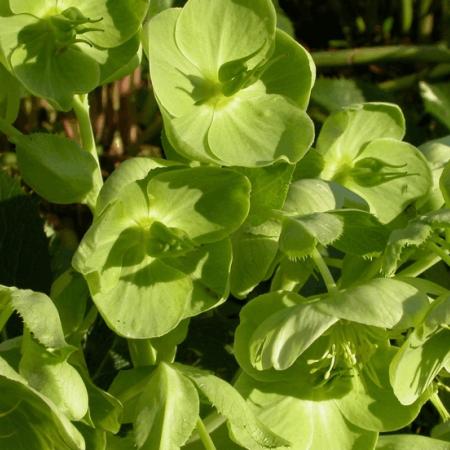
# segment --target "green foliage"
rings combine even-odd
[[[288,449],[298,450],[449,449],[448,375],[450,368],[450,304],[448,272],[450,261],[450,157],[448,136],[428,141],[418,148],[404,141],[406,126],[401,108],[390,102],[369,102],[354,80],[321,78],[316,85],[313,58],[293,38],[293,25],[272,0],[128,0],[108,1],[4,0],[0,2],[0,130],[15,147],[17,160],[0,171],[0,282],[0,448],[6,450],[141,450]],[[86,94],[133,71],[142,61],[142,49],[147,55],[152,93],[144,102],[141,125],[158,106],[162,120],[165,157],[128,157],[104,180]],[[24,134],[13,126],[25,91],[65,112],[74,111],[80,141],[49,132]],[[68,247],[73,261],[51,274],[42,218],[49,235],[58,233],[62,222],[48,219],[66,208],[52,205],[87,204],[93,221],[83,221],[85,206],[71,206],[76,217]],[[420,88],[428,111],[446,124],[444,86],[423,82]],[[429,400],[442,418],[429,437],[418,435],[412,425]],[[114,112],[125,87],[116,83]],[[322,123],[318,137],[308,112]],[[27,186],[28,196],[7,171]],[[310,96],[321,109],[308,107]],[[34,199],[42,199],[40,214]]]

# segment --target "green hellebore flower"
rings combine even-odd
[[[250,301],[241,311],[241,321],[236,331],[234,348],[237,359],[244,372],[235,386],[248,401],[260,420],[299,449],[320,448],[338,437],[328,432],[330,426],[339,426],[339,448],[351,448],[351,443],[356,441],[365,448],[372,448],[369,444],[375,441],[377,432],[390,431],[404,427],[413,420],[428,397],[429,391],[409,405],[402,405],[395,394],[389,380],[389,365],[399,350],[389,345],[389,330],[402,331],[418,323],[428,305],[428,298],[411,285],[392,279],[375,279],[368,282],[332,293],[317,299],[306,299],[295,293],[279,291],[260,296]]]
[[[156,163],[149,175],[136,180],[125,164],[100,193],[95,220],[82,241],[73,261],[74,267],[85,276],[95,303],[106,321],[115,332],[129,338],[149,338],[161,336],[173,329],[184,319],[211,308],[224,301],[228,293],[228,281],[231,262],[231,246],[228,236],[242,224],[248,214],[250,185],[246,177],[230,170],[209,167],[160,169]]]
[[[405,132],[405,120],[399,107],[393,104],[383,103],[364,103],[350,106],[332,114],[325,122],[318,137],[315,154],[322,160],[320,178],[340,184],[354,193],[367,202],[371,212],[383,223],[388,223],[401,213],[407,205],[427,194],[432,185],[431,170],[425,158],[419,150],[402,140]]]
[[[33,94],[47,99],[59,109],[68,111],[71,107],[73,95],[88,93],[111,76],[134,57],[139,47],[138,31],[145,16],[148,5],[146,0],[119,0],[112,2],[104,0],[39,0],[31,2],[24,0],[9,0],[9,11],[3,11],[0,20],[0,62]]]
[[[151,19],[148,25],[148,53],[153,86],[163,115],[168,139],[177,152],[192,160],[222,165],[252,167],[269,165],[279,160],[294,163],[301,159],[312,143],[314,132],[312,123],[305,112],[315,75],[314,63],[308,53],[289,36],[276,28],[276,14],[271,0],[257,0],[250,2],[238,2],[230,0],[189,0],[183,9],[168,9]]]

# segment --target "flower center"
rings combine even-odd
[[[351,377],[360,373],[363,369],[368,369],[369,373],[376,383],[378,381],[375,373],[370,366],[370,359],[378,347],[377,341],[381,341],[383,331],[353,323],[348,323],[341,321],[332,328],[328,336],[328,342],[324,352],[318,359],[309,359],[307,362],[310,367],[310,373],[316,377],[318,386],[322,386],[337,377]]]
[[[85,17],[77,7],[71,7],[59,13],[55,8],[55,15],[48,15],[47,19],[54,37],[58,50],[63,50],[72,44],[79,42],[85,43],[91,46],[95,46],[95,44],[86,38],[80,38],[79,36],[89,32],[101,32],[105,30],[91,25],[102,21],[102,18],[92,19]]]

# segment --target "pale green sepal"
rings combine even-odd
[[[450,136],[446,136],[442,138],[426,142],[418,147],[420,151],[424,154],[431,168],[433,182],[433,186],[426,199],[422,200],[419,205],[421,211],[435,210],[443,206],[444,202],[443,192],[440,189],[439,182],[446,164],[450,159]]]
[[[82,378],[74,367],[64,360],[63,361],[48,352],[41,346],[30,338],[25,336],[22,348],[23,355],[19,367],[20,372],[32,387],[51,400],[58,408],[63,413],[71,420],[80,420],[85,416],[88,411],[88,393]]]
[[[284,370],[290,367],[302,353],[339,319],[322,312],[316,308],[314,304],[301,304],[304,299],[298,299],[298,305],[285,308],[265,318],[253,333],[250,340],[250,355],[253,366],[259,370],[266,370],[272,367],[277,370]],[[281,293],[274,293],[271,295],[285,295]],[[292,296],[297,295],[292,292]]]
[[[167,160],[155,158],[135,157],[125,161],[107,178],[97,199],[95,214],[97,215],[101,214],[107,205],[115,201],[120,195],[121,190],[127,185],[139,180],[146,178],[152,170],[161,169],[179,166],[181,164]]]
[[[412,145],[389,138],[381,138],[368,143],[353,162],[353,167],[348,173],[348,177],[344,174],[341,180],[336,180],[366,200],[370,207],[371,212],[383,223],[388,223],[401,213],[411,202],[428,194],[432,186],[431,170],[424,156]]]
[[[329,211],[341,206],[337,197],[333,191],[329,183],[319,179],[301,179],[292,182],[285,202],[282,210],[290,216],[301,216],[309,214]],[[301,165],[302,161],[297,164]]]
[[[317,450],[321,449],[346,450],[372,450],[375,446],[377,433],[361,429],[345,419],[333,399],[321,399],[319,394],[317,398],[312,400],[306,400],[302,398],[302,391],[297,388],[298,382],[265,383],[257,381],[245,374],[241,374],[235,386],[243,396],[261,421],[291,443],[290,450]],[[231,427],[232,433],[235,427]]]
[[[364,429],[379,432],[384,432],[398,430],[410,424],[419,413],[428,396],[424,396],[413,403],[407,406],[399,402],[391,386],[389,379],[389,365],[396,353],[396,348],[380,346],[367,363],[371,368],[363,367],[359,373],[351,378],[352,387],[346,395],[336,400],[336,403],[343,414],[350,422]]]
[[[276,29],[276,12],[270,0],[254,0],[250,3],[246,2],[229,0],[214,1],[204,0],[190,0],[182,10],[176,25],[175,35],[176,43],[186,58],[194,63],[202,72],[205,76],[213,79],[219,75],[219,69],[225,64],[251,56],[244,66],[248,69],[252,69],[263,61],[271,49]],[[197,22],[199,17],[203,18],[201,23]]]
[[[304,111],[290,103],[287,99],[279,95],[259,94],[254,94],[250,92],[241,91],[234,95],[222,108],[216,106],[212,122],[208,131],[207,139],[211,153],[228,166],[232,165],[248,167],[253,167],[269,165],[276,161],[285,161],[289,163],[296,163],[302,158],[313,142],[314,134],[314,128],[311,120]],[[258,133],[253,132],[258,129]]]
[[[316,70],[314,62],[311,56],[304,48],[285,32],[281,30],[277,30],[276,35],[274,52],[271,57],[271,61],[268,65],[267,69],[262,73],[261,80],[265,86],[268,94],[276,94],[281,95],[292,100],[300,107],[306,110],[315,80]]]
[[[450,342],[450,331],[446,330],[440,330],[427,336],[420,336],[420,328],[411,333],[408,338],[402,346],[390,365],[390,379],[395,393],[400,402],[405,405],[409,405],[415,402],[419,396],[421,396],[430,385],[436,376],[449,360],[450,356],[450,351],[448,343]]]
[[[183,55],[175,42],[175,28],[181,9],[172,8],[162,12],[153,18],[145,25],[144,30],[148,38],[148,46],[146,50],[150,57],[150,72],[152,81],[156,88],[156,96],[169,115],[178,117],[189,112],[195,103],[194,92],[196,79],[200,82],[202,75],[198,68]],[[174,86],[177,90],[174,96]]]
[[[392,138],[401,141],[405,132],[405,120],[401,110],[397,105],[386,103],[363,103],[350,106],[329,116],[323,126],[317,141],[316,149],[324,158],[326,165],[322,175],[327,179],[332,178],[337,171],[357,157],[364,145],[378,138]]]
[[[160,364],[154,372],[141,395],[137,407],[137,414],[134,424],[135,442],[139,450],[177,450],[186,443],[196,424],[199,414],[199,400],[197,392],[192,382],[177,370],[164,363]]]
[[[440,440],[418,435],[403,434],[393,435],[384,435],[380,436],[375,450],[450,450],[450,443],[446,441]]]
[[[428,297],[409,284],[397,280],[384,278],[376,278],[357,286],[351,287],[342,290],[337,293],[326,296],[317,303],[317,308],[323,312],[339,318],[375,327],[405,329],[414,326],[421,317],[428,304]]]
[[[0,357],[0,387],[3,394],[0,403],[0,407],[2,415],[0,423],[0,433],[2,437],[2,448],[11,449],[23,448],[29,450],[85,450],[85,443],[83,437],[62,412],[60,412],[52,402],[32,388],[28,386],[26,382],[4,359]]]

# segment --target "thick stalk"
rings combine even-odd
[[[206,450],[216,450],[216,448],[201,418],[198,418],[196,427],[197,431],[205,449]]]
[[[322,277],[327,289],[329,293],[334,293],[338,292],[337,286],[331,273],[328,268],[328,267],[319,251],[315,248],[311,256],[313,261],[314,262]]]
[[[98,194],[103,184],[100,165],[91,121],[89,111],[88,95],[75,95],[73,99],[73,109],[77,118],[79,126],[81,142],[83,149],[89,152],[97,163],[97,169],[93,175],[93,187],[87,201],[92,210],[94,208]]]
[[[128,346],[131,359],[134,367],[151,366],[156,364],[157,360],[157,353],[155,349],[152,345],[150,340],[148,339],[137,340],[133,339],[128,339]]]
[[[423,62],[446,63],[450,63],[450,50],[444,47],[433,45],[412,46],[402,45],[396,46],[387,46],[347,49],[342,50],[313,52],[312,56],[317,66],[322,67],[330,67],[389,62]]]
[[[426,256],[413,263],[409,266],[398,273],[397,275],[405,277],[417,277],[430,268],[434,265],[438,263],[441,259],[440,257],[434,254],[430,254]]]
[[[435,392],[430,398],[430,400],[438,412],[443,422],[446,422],[450,420],[450,414],[447,410],[445,406],[439,396],[437,392]]]
[[[450,266],[450,255],[444,250],[436,244],[433,242],[428,242],[428,247],[446,263],[446,264]]]

